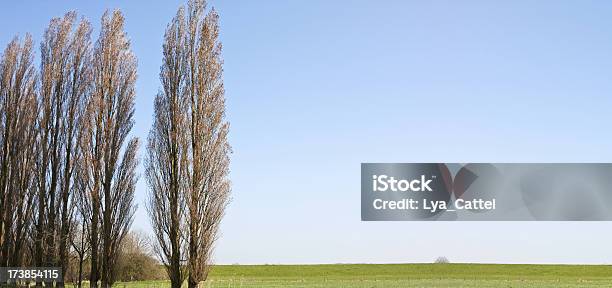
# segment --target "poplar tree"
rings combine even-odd
[[[225,93],[222,76],[221,44],[219,40],[219,14],[213,9],[207,11],[205,1],[189,1],[187,9],[181,8],[166,30],[164,42],[164,59],[160,75],[163,88],[155,98],[155,120],[148,138],[146,168],[147,180],[151,191],[148,210],[158,241],[158,253],[164,262],[174,288],[179,288],[185,276],[181,268],[186,265],[189,288],[198,287],[201,282],[206,280],[212,264],[212,255],[214,244],[217,239],[219,226],[230,196],[229,165],[229,156],[231,149],[227,139],[229,124],[225,119]],[[185,239],[184,245],[180,239]],[[181,259],[186,259],[185,265]]]
[[[85,19],[75,26],[76,12],[68,12],[61,18],[53,18],[44,34],[41,46],[41,84],[39,92],[40,114],[38,121],[39,136],[38,147],[39,154],[37,163],[38,177],[38,211],[36,237],[38,266],[60,266],[65,274],[68,264],[69,239],[74,216],[73,212],[75,189],[75,163],[80,161],[78,139],[82,130],[80,125],[84,110],[84,104],[89,94],[91,85],[90,60],[91,55],[90,26]],[[64,282],[59,282],[58,286],[62,287]]]
[[[81,188],[84,192],[85,211],[88,218],[91,255],[90,285],[95,288],[99,279],[103,288],[111,287],[115,280],[115,264],[119,251],[119,245],[131,226],[135,210],[134,203],[134,193],[137,180],[136,171],[138,142],[137,138],[127,139],[134,124],[134,108],[136,73],[136,58],[130,49],[130,43],[124,30],[124,16],[117,10],[112,13],[107,11],[102,18],[100,35],[95,45],[92,62],[93,90],[87,106],[84,132],[81,142],[83,153],[83,165],[81,171]]]
[[[35,192],[35,164],[37,152],[36,140],[37,136],[36,121],[38,108],[36,96],[37,82],[36,70],[33,64],[33,45],[31,37],[27,35],[23,41],[16,37],[8,44],[0,58],[0,266],[8,266],[17,267],[31,263],[29,259],[31,255],[27,249],[32,216],[34,212]]]

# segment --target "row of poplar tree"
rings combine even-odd
[[[137,175],[139,140],[129,136],[134,123],[137,61],[124,28],[124,16],[118,11],[103,14],[98,38],[93,43],[91,24],[85,19],[77,20],[77,14],[71,11],[61,18],[52,19],[41,40],[39,69],[35,68],[32,37],[13,38],[0,57],[0,267],[61,267],[65,272],[74,251],[91,262],[89,274],[91,287],[109,287],[115,282],[116,266],[120,246],[131,225],[136,207],[134,198]],[[147,207],[155,237],[154,251],[168,273],[173,288],[187,280],[189,287],[196,287],[206,279],[212,263],[212,251],[230,192],[228,176],[230,147],[227,140],[229,125],[226,120],[218,14],[202,0],[191,0],[186,7],[181,7],[166,29],[160,78],[162,88],[155,98],[155,113],[144,156],[145,176],[149,189]],[[55,283],[35,283],[39,286],[51,286]],[[78,234],[86,241],[73,241]]]

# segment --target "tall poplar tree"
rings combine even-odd
[[[83,115],[85,103],[89,95],[91,85],[90,60],[91,56],[90,25],[85,19],[75,26],[76,12],[67,12],[63,18],[53,18],[45,32],[41,46],[41,85],[39,93],[39,101],[41,109],[38,125],[39,130],[38,187],[37,249],[38,265],[59,266],[65,273],[68,266],[69,239],[73,217],[75,188],[75,163],[79,161],[79,146],[77,142],[82,130],[81,119]],[[61,281],[58,286],[64,286]]]
[[[137,178],[136,174],[138,138],[127,139],[134,124],[134,108],[136,73],[136,58],[130,49],[130,43],[124,30],[124,17],[118,10],[111,13],[107,11],[102,18],[100,35],[94,47],[92,68],[93,85],[92,94],[87,107],[85,123],[86,127],[81,142],[83,153],[83,163],[81,179],[81,185],[86,197],[84,209],[88,218],[91,249],[91,264],[90,279],[91,287],[97,287],[97,282],[101,279],[101,286],[105,288],[110,287],[115,281],[115,264],[119,251],[119,245],[131,226],[135,209],[133,201]]]
[[[202,1],[189,1],[186,14],[184,8],[180,8],[176,16],[168,27],[164,41],[164,59],[160,75],[163,89],[157,96],[155,102],[155,121],[148,138],[146,169],[146,175],[151,191],[148,211],[157,236],[159,253],[167,268],[173,287],[179,288],[184,278],[181,259],[186,259],[188,284],[190,288],[199,286],[200,282],[205,281],[212,263],[212,251],[218,235],[218,229],[231,193],[229,177],[229,156],[231,149],[227,139],[229,124],[225,119],[225,93],[222,76],[221,44],[219,40],[219,17],[214,9],[206,11],[206,3]],[[186,243],[181,243],[181,239],[185,239]]]
[[[35,171],[37,130],[36,125],[38,107],[36,95],[37,83],[37,76],[33,61],[33,44],[31,38],[28,34],[22,42],[16,37],[7,46],[0,58],[0,266],[9,266],[13,267],[30,264],[29,259],[30,254],[27,248],[36,195]]]

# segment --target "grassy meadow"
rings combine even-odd
[[[335,264],[328,265],[221,265],[214,268],[205,287],[266,287],[336,287],[340,288],[401,287],[534,287],[540,288],[585,287],[612,287],[612,266],[594,265],[500,265],[478,264],[385,264],[381,265],[359,264]],[[169,287],[169,283],[162,281],[152,281],[150,282],[137,282],[117,283],[114,287],[125,288],[144,288],[155,287],[164,288]]]

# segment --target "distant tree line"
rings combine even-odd
[[[150,190],[147,206],[156,241],[149,243],[143,236],[129,233],[136,207],[134,201],[139,140],[129,136],[134,123],[134,109],[137,62],[124,29],[124,18],[120,10],[103,14],[99,35],[93,43],[91,38],[92,28],[86,19],[77,20],[75,11],[51,20],[40,44],[40,66],[35,66],[33,42],[29,35],[22,39],[15,37],[0,55],[0,267],[62,267],[64,283],[34,283],[38,287],[64,287],[66,280],[80,285],[86,278],[92,287],[110,287],[118,280],[136,280],[159,277],[141,270],[156,271],[156,261],[161,261],[174,288],[179,288],[186,279],[190,288],[197,287],[206,280],[212,263],[212,252],[230,192],[229,165],[228,123],[225,119],[225,94],[222,77],[221,44],[219,40],[219,17],[214,9],[207,10],[204,0],[190,0],[186,9],[181,7],[166,30],[163,47],[163,62],[160,74],[162,89],[155,98],[155,115],[148,139],[144,173]]]

